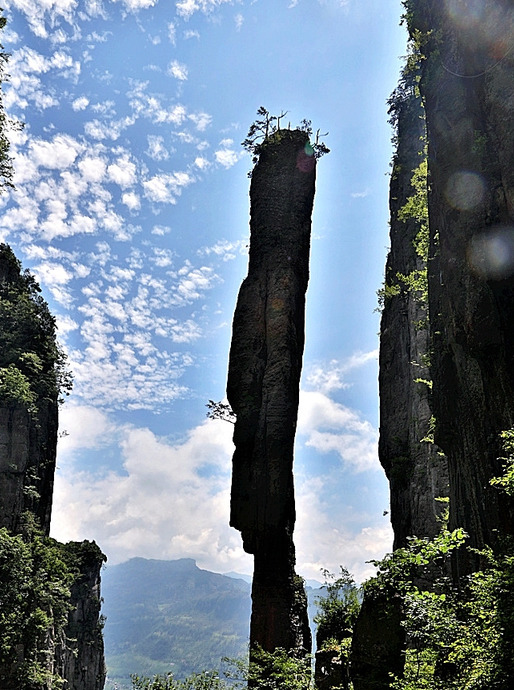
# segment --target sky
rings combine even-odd
[[[58,335],[74,375],[74,390],[62,408],[51,535],[62,541],[95,539],[113,565],[135,556],[160,559],[195,558],[200,567],[220,572],[251,573],[252,558],[243,552],[239,533],[228,526],[233,425],[206,417],[207,401],[224,399],[232,318],[239,286],[246,274],[249,231],[249,156],[240,145],[261,105],[295,126],[307,117],[332,151],[319,161],[313,223],[310,284],[307,295],[306,342],[295,458],[297,571],[305,577],[319,579],[322,567],[336,573],[342,564],[360,581],[374,570],[367,562],[391,550],[387,481],[377,459],[378,410],[377,369],[379,318],[376,293],[382,282],[388,242],[388,188],[392,148],[386,101],[396,85],[407,45],[399,0],[2,0],[8,22],[1,41],[10,54],[4,108],[25,127],[10,131],[16,190],[0,196],[0,237],[36,276],[58,324]]]

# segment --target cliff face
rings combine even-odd
[[[253,171],[250,191],[251,205],[249,270],[240,290],[234,317],[227,387],[228,400],[236,414],[231,502],[231,525],[241,531],[245,550],[256,557],[252,596],[253,602],[250,641],[269,651],[279,647],[310,650],[311,643],[305,603],[299,595],[294,571],[295,557],[293,538],[295,515],[293,476],[293,449],[297,418],[300,376],[303,356],[305,294],[308,282],[311,218],[315,187],[315,158],[306,152],[307,134],[298,130],[281,130],[268,138],[261,148],[258,162]]]
[[[65,632],[65,638],[56,650],[56,664],[61,676],[67,680],[69,690],[101,690],[104,686],[106,675],[104,656],[104,644],[102,632],[102,620],[100,615],[101,603],[100,587],[101,583],[100,570],[106,558],[94,542],[85,541],[81,543],[68,543],[62,547],[69,555],[70,560],[78,566],[80,574],[71,587],[71,609],[68,616],[68,622]]]
[[[0,526],[15,532],[20,531],[20,519],[25,511],[30,511],[37,516],[45,534],[49,533],[52,501],[56,453],[58,421],[57,416],[57,401],[40,401],[37,417],[21,406],[0,407]]]
[[[445,4],[421,0],[413,2],[409,28],[412,34],[418,28],[425,37],[420,46],[424,56],[421,83],[427,122],[430,184],[429,205],[430,236],[429,297],[432,349],[433,409],[436,420],[435,439],[448,457],[450,486],[450,527],[462,527],[469,533],[471,546],[494,544],[499,532],[513,533],[513,502],[488,485],[491,477],[502,473],[499,433],[514,424],[514,267],[512,259],[514,218],[514,58],[511,49],[514,32],[514,11],[509,1],[484,0],[474,10],[466,3]],[[465,571],[477,565],[461,558],[457,568]]]
[[[427,260],[423,234],[428,232],[424,211],[426,207],[426,180],[423,176],[425,137],[424,111],[416,85],[416,72],[410,73],[406,70],[400,86],[391,99],[397,142],[390,187],[390,249],[386,264],[380,337],[379,378],[380,416],[379,458],[390,483],[391,522],[394,530],[394,548],[405,547],[409,536],[432,537],[440,530],[439,518],[444,504],[436,500],[448,496],[448,472],[446,459],[431,438],[432,427],[429,321],[426,287]]]
[[[3,243],[0,247],[0,525],[13,534],[21,534],[36,554],[41,539],[38,530],[48,537],[50,525],[57,442],[59,394],[70,387],[62,356],[56,342],[55,323],[32,276],[21,271],[21,266],[9,247]],[[105,558],[96,545],[86,542],[82,544],[58,545],[51,539],[41,549],[46,549],[53,567],[59,567],[60,558],[64,558],[61,579],[57,573],[47,585],[59,593],[59,606],[64,606],[67,588],[71,580],[71,608],[65,628],[52,610],[52,604],[37,603],[37,608],[42,610],[51,622],[44,641],[25,635],[20,619],[19,657],[15,662],[7,655],[5,668],[0,665],[0,677],[16,679],[14,687],[19,688],[22,669],[33,660],[43,658],[41,667],[51,683],[51,673],[57,673],[67,681],[70,690],[102,690],[105,679],[103,645],[100,621],[100,569]],[[40,584],[41,568],[38,557],[26,556],[27,576]],[[34,542],[27,527],[32,519],[29,514],[35,517],[38,528]],[[12,615],[31,616],[34,612],[20,609]]]

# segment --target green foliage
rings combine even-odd
[[[172,673],[161,675],[156,675],[151,678],[139,676],[135,674],[131,675],[133,690],[224,690],[229,686],[221,679],[216,671],[205,671],[200,673],[195,673],[182,680],[175,680]]]
[[[321,571],[325,580],[324,588],[327,596],[315,598],[318,609],[314,621],[317,625],[317,631],[318,645],[321,641],[321,648],[326,648],[326,644],[333,644],[334,640],[341,641],[346,638],[350,638],[360,609],[359,590],[353,578],[346,568],[340,565],[340,573],[338,577],[326,570]]]
[[[26,408],[29,412],[34,413],[36,409],[37,394],[32,390],[28,377],[13,364],[10,364],[6,367],[0,367],[0,399],[6,406],[21,406]]]
[[[13,173],[12,160],[9,154],[10,146],[9,140],[7,136],[7,131],[21,126],[16,122],[7,116],[4,109],[3,103],[2,93],[0,89],[0,193],[7,188],[14,188],[13,181]],[[10,55],[5,52],[2,44],[0,44],[0,85],[7,80],[8,76],[6,72],[7,65]],[[4,30],[6,23],[6,17],[0,16],[0,31]]]
[[[146,677],[133,674],[131,677],[133,690],[241,690],[248,686],[263,690],[312,690],[311,663],[310,657],[298,659],[280,647],[273,652],[266,652],[260,648],[252,649],[252,660],[251,664],[240,659],[224,659],[226,664],[225,679],[222,679],[216,671],[207,671],[191,674],[183,680],[176,680],[171,673]]]
[[[280,121],[288,112],[283,112],[278,116],[271,115],[267,109],[262,106],[257,111],[258,118],[251,124],[246,138],[241,144],[252,156],[253,164],[257,163],[260,154],[265,146],[279,140],[281,130]],[[317,159],[330,152],[326,145],[320,139],[329,133],[321,134],[319,128],[315,136],[314,143],[310,143],[311,153]],[[311,121],[304,119],[298,129],[305,131],[311,139],[313,132]],[[291,128],[289,122],[288,129]]]
[[[491,485],[496,486],[510,496],[514,496],[514,429],[504,430],[500,435],[501,440],[502,438],[502,448],[506,455],[506,456],[499,459],[504,461],[504,472],[501,476],[492,478],[490,481]]]
[[[297,658],[283,648],[278,648],[271,652],[267,652],[259,648],[251,650],[251,662],[248,669],[248,685],[263,690],[310,690],[312,686],[312,679],[311,660],[310,656]]]
[[[455,582],[449,577],[448,559],[455,550],[465,548],[466,534],[460,529],[450,532],[444,528],[433,540],[412,538],[407,548],[399,549],[381,561],[375,563],[378,574],[364,585],[368,596],[402,597],[405,629],[407,635],[406,658],[403,676],[393,679],[391,686],[395,690],[500,690],[509,686],[513,668],[511,643],[514,626],[514,609],[512,601],[514,590],[514,557],[511,544],[499,555],[488,548],[478,552],[483,568]],[[507,442],[514,442],[511,434]]]
[[[76,576],[76,571],[63,554],[62,546],[53,540],[41,536],[32,517],[25,520],[26,529],[24,535],[11,535],[4,527],[0,531],[0,686],[16,687],[20,690],[41,690],[51,687],[56,689],[63,687],[63,680],[51,672],[49,640],[57,640],[62,636],[70,608],[70,588]]]
[[[56,340],[56,328],[55,321],[40,293],[40,289],[34,278],[28,271],[22,272],[20,263],[16,258],[8,245],[0,244],[0,264],[3,270],[4,278],[0,283],[0,402],[7,406],[21,405],[32,412],[36,412],[39,405],[45,400],[55,401],[61,394],[68,394],[72,384],[71,375],[66,367],[66,356],[60,348]]]

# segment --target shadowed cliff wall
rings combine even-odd
[[[253,602],[250,641],[270,651],[278,647],[310,650],[311,643],[306,610],[294,573],[295,555],[293,540],[295,517],[293,474],[293,450],[296,427],[304,338],[305,292],[308,284],[311,219],[315,187],[315,161],[306,132],[281,130],[269,137],[260,147],[259,159],[252,173],[250,192],[251,206],[249,272],[241,287],[234,316],[227,388],[227,397],[237,417],[235,425],[231,507],[231,525],[241,531],[245,551],[254,554],[255,566],[252,597]]]
[[[430,234],[429,301],[431,324],[433,407],[436,420],[435,439],[448,457],[450,485],[450,527],[462,527],[469,533],[471,546],[494,544],[499,532],[513,533],[513,502],[489,485],[490,478],[502,472],[499,433],[514,425],[514,54],[514,9],[510,1],[484,0],[474,8],[465,3],[444,3],[413,0],[409,28],[424,33],[421,87],[426,112],[430,182],[429,205]],[[458,574],[478,565],[462,555],[456,563]]]

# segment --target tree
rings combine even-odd
[[[56,324],[43,297],[39,286],[31,273],[27,271],[22,272],[20,263],[7,244],[0,244],[0,400],[5,406],[21,405],[34,412],[43,400],[55,401],[63,394],[67,395],[71,389],[72,377],[66,366],[66,356],[56,341]]]
[[[1,84],[7,80],[6,68],[10,55],[5,52],[2,44],[0,42],[0,193],[7,188],[13,188],[13,171],[12,160],[9,154],[10,144],[9,140],[7,136],[7,131],[12,128],[19,128],[21,125],[7,116],[3,106],[3,99],[1,89]],[[4,29],[7,21],[5,17],[0,16],[0,32]]]
[[[0,531],[0,687],[21,690],[43,690],[49,687],[56,688],[64,687],[62,678],[53,672],[51,662],[51,645],[62,639],[70,608],[70,588],[78,572],[66,556],[61,545],[49,538],[44,537],[37,528],[32,516],[26,515],[24,535],[12,535],[4,527]]]
[[[262,105],[257,111],[258,118],[251,124],[246,139],[242,142],[242,146],[252,155],[252,163],[256,163],[263,148],[268,143],[281,134],[280,120],[285,117],[288,111],[282,112],[277,116],[271,115],[269,111]],[[319,158],[331,150],[320,140],[329,133],[320,134],[320,128],[316,133],[314,142],[309,145],[315,158]],[[313,132],[311,121],[303,119],[298,129],[307,133],[311,139]],[[291,129],[290,122],[287,129]]]

